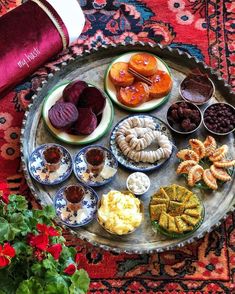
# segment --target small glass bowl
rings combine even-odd
[[[167,121],[168,125],[174,132],[184,135],[190,134],[196,132],[198,130],[202,123],[202,113],[198,106],[192,103],[184,101],[177,101],[173,103],[172,103],[170,107],[168,108],[166,116]],[[168,118],[169,111],[172,105],[176,104],[180,104],[181,103],[186,103],[190,105],[192,106],[190,107],[194,107],[193,108],[198,110],[200,115],[200,121],[196,128],[190,131],[181,131],[173,127],[171,123]]]
[[[142,201],[140,200],[139,199],[140,203],[140,211],[142,215],[142,217],[140,225],[127,233],[123,234],[118,234],[109,230],[105,227],[104,223],[99,220],[98,213],[98,209],[100,208],[101,204],[101,198],[98,202],[97,207],[97,213],[96,217],[97,221],[103,229],[107,232],[112,235],[119,236],[125,236],[131,234],[137,230],[141,225],[143,223],[144,215],[144,205]],[[129,194],[131,192],[125,191],[121,193],[125,194]]]
[[[85,151],[84,157],[85,161],[86,162],[88,171],[95,175],[99,175],[102,170],[104,166],[105,162],[106,155],[104,149],[98,146],[95,145],[90,147]],[[97,164],[96,162],[97,160]]]
[[[139,195],[138,196],[142,195],[148,191],[150,187],[150,180],[148,176],[144,173],[140,172],[135,172],[131,174],[130,174],[127,179],[126,181],[126,185],[128,190],[135,195]],[[147,182],[147,186],[144,191],[139,192],[137,191],[132,190],[130,186],[130,183],[129,182],[131,178],[136,178],[136,176],[138,176],[139,174],[140,176],[145,178]]]
[[[153,221],[151,222],[152,224],[153,230],[158,232],[161,233],[161,234],[173,239],[180,238],[184,238],[191,235],[200,227],[204,220],[205,214],[205,208],[203,203],[201,199],[198,197],[200,204],[202,208],[201,214],[201,218],[197,224],[196,224],[192,230],[184,233],[177,233],[171,232],[160,226],[157,221]]]
[[[65,188],[63,194],[64,198],[67,203],[67,207],[71,210],[76,210],[80,209],[81,205],[82,202],[85,196],[85,190],[83,186],[78,184],[74,185],[70,185]]]
[[[42,152],[42,156],[46,169],[50,172],[54,172],[59,169],[61,164],[61,160],[63,156],[63,153],[59,146],[53,145],[49,146],[45,148],[46,149]]]
[[[182,81],[179,86],[179,93],[183,100],[187,102],[192,103],[196,105],[203,105],[207,103],[211,100],[214,95],[215,91],[215,87],[214,84],[210,78],[208,78],[208,80],[211,85],[213,90],[212,89],[212,93],[208,99],[203,102],[201,102],[191,101],[184,97],[183,93],[182,92],[182,85],[187,77],[183,80]]]
[[[203,124],[206,129],[211,133],[215,135],[217,135],[222,136],[227,135],[235,131],[235,127],[231,130],[229,132],[223,133],[216,132],[208,128],[208,127],[205,122],[205,116],[206,110],[207,112],[209,108],[215,105],[226,105],[232,109],[234,113],[235,116],[235,106],[234,108],[231,104],[223,102],[217,102],[219,103],[214,103],[208,106],[204,109],[203,116]]]

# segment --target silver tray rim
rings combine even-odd
[[[99,247],[103,249],[108,251],[112,251],[117,253],[138,254],[149,254],[157,252],[158,253],[167,251],[172,250],[183,247],[196,241],[200,239],[212,231],[220,225],[235,210],[235,197],[233,202],[224,213],[224,216],[217,220],[217,222],[208,229],[204,231],[199,235],[191,237],[176,244],[167,246],[163,248],[149,249],[139,250],[125,249],[110,246],[98,243],[83,236],[77,230],[76,232],[66,226],[57,218],[55,220],[57,224],[67,230],[76,237],[88,242],[94,246]],[[93,48],[90,50],[86,50],[81,54],[80,54],[74,59],[80,58],[94,54],[100,50],[109,50],[112,48],[122,47],[129,48],[133,51],[133,46],[139,46],[141,50],[149,47],[152,49],[165,50],[172,54],[175,54],[185,58],[190,59],[196,64],[194,65],[199,65],[215,79],[219,82],[224,89],[232,96],[235,98],[235,94],[233,91],[231,86],[209,66],[204,62],[199,60],[195,57],[186,52],[182,51],[177,48],[172,48],[169,46],[164,46],[160,44],[155,44],[148,42],[140,42],[129,43],[127,44],[124,42],[117,44],[111,43],[113,44],[99,46],[98,48]],[[30,109],[43,87],[56,75],[67,65],[75,61],[72,59],[67,62],[63,62],[59,65],[59,69],[54,73],[49,73],[46,78],[42,83],[42,87],[36,88],[36,94],[33,95],[31,101],[26,110],[23,118],[21,130],[20,143],[21,158],[22,170],[24,174],[27,184],[33,196],[40,204],[41,200],[39,196],[35,191],[34,186],[27,168],[27,164],[25,160],[23,144],[24,144],[24,135],[25,127],[28,115],[29,115]]]

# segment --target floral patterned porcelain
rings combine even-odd
[[[66,201],[63,196],[63,193],[66,187],[66,186],[62,187],[56,194],[54,198],[54,205],[57,217],[59,217],[62,222],[66,225],[70,227],[77,227],[85,225],[92,221],[95,216],[97,208],[98,198],[98,196],[94,190],[87,186],[82,184],[85,190],[85,196],[81,204],[81,208],[77,211],[70,210],[68,209]]]
[[[28,165],[29,171],[32,177],[37,181],[42,184],[47,185],[55,185],[60,183],[66,180],[70,175],[72,171],[72,159],[70,154],[67,149],[66,150],[63,146],[56,144],[43,144],[36,148],[32,153],[29,158]],[[62,152],[62,157],[60,167],[57,171],[53,172],[48,172],[45,167],[42,154],[45,149],[51,146],[55,146],[59,147]]]
[[[110,148],[116,158],[120,164],[129,169],[133,171],[144,171],[142,172],[154,170],[158,168],[164,164],[168,159],[164,159],[157,161],[154,163],[135,162],[128,158],[124,155],[123,154],[116,142],[116,133],[121,126],[124,121],[130,117],[148,118],[152,118],[156,124],[156,130],[160,131],[169,138],[173,145],[173,151],[174,149],[174,144],[170,129],[168,127],[164,122],[157,118],[153,116],[149,115],[140,114],[138,115],[134,115],[126,117],[117,123],[113,130],[112,131],[110,138]],[[146,151],[148,150],[147,148]]]
[[[74,159],[73,167],[74,173],[78,180],[86,184],[86,185],[96,187],[104,185],[111,181],[114,177],[116,173],[108,179],[104,179],[100,174],[98,175],[94,175],[88,172],[87,169],[87,165],[85,161],[84,155],[87,149],[88,148],[93,147],[97,147],[102,148],[105,152],[106,159],[105,160],[105,166],[108,166],[117,170],[118,166],[118,163],[115,157],[112,152],[108,149],[102,146],[98,145],[91,145],[80,150],[77,154]]]

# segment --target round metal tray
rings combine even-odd
[[[42,205],[53,205],[53,197],[58,189],[63,185],[77,183],[74,174],[65,182],[54,187],[40,185],[30,177],[27,167],[28,157],[37,146],[45,143],[56,142],[60,144],[48,131],[44,124],[41,114],[43,99],[52,88],[65,80],[82,79],[103,89],[105,71],[112,60],[123,53],[135,50],[147,51],[157,55],[165,61],[171,69],[174,82],[170,98],[168,102],[150,113],[166,122],[166,110],[172,102],[180,98],[178,88],[179,84],[191,70],[198,68],[201,72],[206,73],[215,84],[215,95],[210,103],[217,101],[224,101],[235,105],[235,96],[232,92],[230,87],[208,67],[186,53],[167,47],[156,46],[149,44],[140,43],[133,45],[126,45],[122,44],[117,46],[101,47],[97,50],[85,53],[61,68],[54,76],[49,78],[38,94],[33,97],[33,102],[26,113],[23,121],[21,137],[22,165],[27,182],[33,194]],[[185,185],[185,181],[176,175],[175,170],[177,163],[174,153],[171,157],[160,169],[148,173],[151,181],[151,186],[148,192],[141,198],[145,207],[144,222],[136,232],[127,236],[111,236],[101,227],[95,219],[90,224],[78,229],[71,229],[71,232],[79,237],[105,249],[119,252],[136,253],[159,252],[183,246],[200,238],[221,223],[234,208],[235,203],[234,194],[235,189],[234,178],[215,192],[201,192],[201,197],[205,207],[205,218],[200,228],[191,235],[180,239],[170,239],[153,231],[149,215],[149,203],[151,195],[161,186],[168,185],[174,183]],[[102,187],[95,189],[99,196],[112,189],[125,190],[126,179],[131,172],[119,166],[118,172],[114,181]],[[186,146],[189,138],[204,138],[208,133],[202,126],[199,131],[190,136],[173,135],[178,149]],[[234,137],[231,133],[230,135],[217,138],[219,144],[228,143],[231,156],[235,158]],[[115,106],[115,115],[113,126],[121,119],[130,113]],[[110,133],[96,143],[109,147]],[[73,155],[79,151],[81,147],[68,145],[62,143]],[[60,220],[55,220],[61,225]]]

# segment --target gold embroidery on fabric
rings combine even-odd
[[[41,0],[31,0],[34,2],[46,13],[55,26],[59,33],[60,34],[63,46],[63,51],[67,46],[67,42],[66,37],[61,26],[60,25],[57,20],[50,11],[44,4],[39,1]]]

